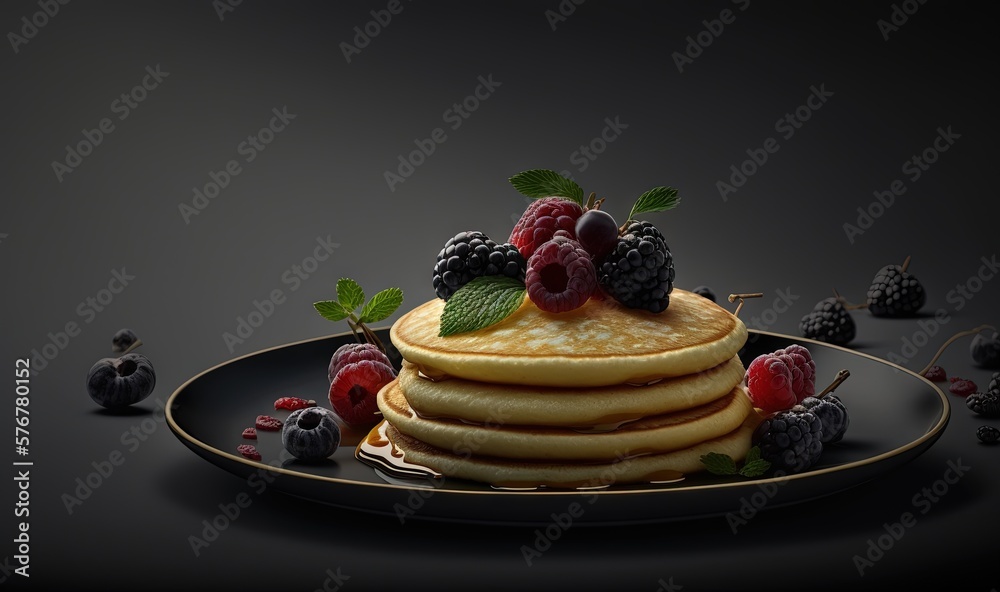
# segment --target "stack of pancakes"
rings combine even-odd
[[[669,308],[660,315],[626,308],[611,299],[593,300],[573,311],[556,314],[544,312],[527,300],[514,314],[499,323],[477,331],[442,337],[437,336],[444,301],[432,300],[403,315],[393,326],[389,335],[405,360],[397,378],[378,393],[378,405],[387,424],[377,427],[405,457],[406,462],[424,466],[446,476],[473,480],[503,487],[580,487],[619,483],[658,482],[704,469],[699,457],[713,451],[741,460],[748,450],[758,419],[742,384],[744,368],[737,354],[747,338],[747,328],[738,318],[706,298],[681,290],[673,291]]]

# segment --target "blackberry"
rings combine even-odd
[[[977,438],[982,442],[990,444],[995,443],[1000,437],[1000,430],[992,426],[984,425],[977,428]]]
[[[627,307],[647,310],[658,314],[667,308],[675,277],[672,256],[663,236],[655,226],[645,221],[630,223],[625,232],[619,239],[613,250],[604,259],[598,271],[598,282],[608,294]]]
[[[498,244],[479,231],[465,231],[448,240],[437,256],[437,260],[433,269],[432,282],[436,295],[447,301],[453,293],[476,277],[487,275],[503,275],[523,281],[527,262],[516,247],[508,243]]]
[[[832,394],[827,394],[821,399],[813,397],[808,397],[803,400],[800,405],[793,408],[794,411],[807,410],[819,417],[822,423],[822,434],[821,441],[825,444],[834,443],[841,440],[849,425],[849,415],[845,405],[838,397]]]
[[[823,450],[823,424],[820,418],[811,411],[793,409],[779,412],[765,418],[757,428],[753,436],[753,443],[761,448],[761,458],[770,462],[772,470],[781,470],[787,473],[798,473],[811,467],[817,462]]]
[[[966,397],[966,404],[969,409],[977,414],[987,417],[1000,417],[1000,393],[993,391],[977,392]]]
[[[995,393],[1000,394],[1000,372],[995,372],[992,376],[988,385],[987,391]]]
[[[970,344],[970,354],[974,361],[979,365],[986,368],[1000,368],[1000,334],[994,331],[991,337],[987,337],[982,333],[977,333],[974,337]]]
[[[853,318],[838,298],[832,297],[821,300],[812,310],[800,320],[799,328],[802,336],[824,342],[839,345],[846,345],[856,337],[856,327]]]
[[[700,295],[708,299],[713,302],[717,302],[715,293],[713,291],[710,287],[702,285],[696,287],[691,291],[694,293]]]
[[[912,316],[926,303],[926,294],[922,285],[915,277],[905,271],[909,258],[902,266],[894,265],[889,265],[880,269],[873,280],[867,292],[867,307],[871,314],[881,317],[893,317]]]

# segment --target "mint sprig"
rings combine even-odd
[[[359,341],[362,333],[367,342],[376,345],[381,351],[386,352],[384,344],[366,324],[383,320],[392,314],[402,304],[403,294],[399,288],[388,288],[377,293],[365,303],[365,292],[355,280],[348,278],[340,278],[336,284],[337,296],[336,300],[317,301],[313,305],[316,311],[327,320],[337,322],[345,319]],[[360,314],[354,314],[363,305]]]
[[[509,178],[510,183],[521,193],[526,196],[535,199],[552,196],[563,197],[584,205],[582,188],[572,180],[564,177],[554,171],[542,169],[533,169],[516,174]]]
[[[482,276],[473,279],[454,293],[447,301],[440,318],[439,336],[444,337],[460,333],[478,330],[500,322],[509,316],[520,307],[526,294],[526,289],[522,281],[504,276]]]
[[[735,461],[729,455],[713,452],[701,456],[700,460],[709,472],[716,475],[739,475],[745,477],[754,477],[762,475],[770,469],[771,463],[761,458],[759,446],[753,446],[748,452],[742,466],[737,468]]]
[[[678,195],[678,190],[670,187],[661,186],[648,190],[639,197],[633,206],[626,220],[632,220],[637,215],[642,213],[659,212],[672,209],[678,205],[681,199]]]

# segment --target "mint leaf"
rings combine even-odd
[[[637,215],[643,213],[666,211],[675,207],[680,203],[680,198],[677,190],[670,187],[656,187],[642,194],[637,200],[633,206],[627,220],[632,220]]]
[[[701,462],[706,466],[706,468],[710,473],[718,475],[732,475],[737,474],[737,472],[734,460],[728,455],[712,452],[700,457]]]
[[[338,300],[345,310],[352,312],[364,303],[365,295],[363,290],[357,282],[349,278],[342,278],[338,280],[336,288]]]
[[[762,459],[758,458],[753,460],[748,460],[740,470],[739,475],[746,477],[755,477],[764,473],[770,469],[771,463]]]
[[[761,458],[761,452],[760,447],[755,445],[749,449],[745,459],[745,463],[750,463],[755,461]]]
[[[329,300],[325,301],[315,302],[313,305],[319,314],[330,321],[339,321],[345,319],[350,315],[351,311],[345,309],[338,301]]]
[[[359,322],[364,323],[378,322],[388,317],[401,305],[403,298],[403,292],[398,288],[389,288],[376,293],[365,305],[360,315]]]
[[[573,181],[551,170],[539,169],[532,169],[514,175],[508,179],[514,187],[525,196],[533,198],[540,198],[550,196],[557,196],[573,200],[583,206],[583,189]]]
[[[439,336],[443,337],[459,333],[473,331],[498,323],[510,315],[520,307],[526,294],[525,286],[520,280],[503,276],[481,276],[474,279],[454,293],[446,303],[440,319]]]

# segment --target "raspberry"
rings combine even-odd
[[[343,421],[352,427],[369,427],[378,422],[376,396],[379,390],[395,378],[395,372],[392,367],[382,363],[368,360],[362,360],[345,366],[339,370],[330,386],[329,399],[334,410]]]
[[[947,373],[941,366],[935,365],[929,368],[924,374],[924,377],[933,382],[943,382],[947,380]]]
[[[987,417],[1000,417],[1000,394],[991,391],[984,392],[977,392],[966,397],[966,404],[968,408],[977,414]]]
[[[275,401],[274,406],[275,409],[283,409],[292,411],[304,408],[316,406],[316,400],[307,400],[296,397],[281,397]]]
[[[238,452],[243,456],[251,460],[260,461],[262,457],[255,447],[254,445],[244,444],[237,447]]]
[[[891,317],[912,316],[925,304],[926,296],[923,286],[915,277],[905,271],[908,261],[903,266],[893,265],[886,266],[880,269],[873,280],[867,292],[867,307],[870,313],[879,317]]]
[[[341,368],[349,364],[364,360],[380,362],[392,367],[392,361],[376,345],[369,343],[348,343],[337,348],[332,356],[328,368],[328,379],[331,382]]]
[[[526,258],[530,258],[539,247],[553,238],[559,230],[561,235],[576,240],[575,230],[577,221],[585,212],[578,203],[561,197],[546,197],[533,201],[526,209],[514,227],[508,240]]]
[[[267,415],[259,415],[256,419],[255,424],[256,430],[271,431],[279,431],[284,423],[281,420]]]
[[[771,355],[780,357],[790,369],[792,374],[792,388],[797,401],[801,404],[802,400],[815,394],[815,363],[808,349],[798,344],[793,344],[785,348],[777,350]]]
[[[648,222],[632,222],[599,267],[598,280],[608,294],[627,307],[643,309],[656,313],[662,312],[669,306],[669,295],[672,290],[675,274],[671,253],[658,229]]]
[[[824,342],[839,345],[845,345],[854,339],[856,332],[856,327],[852,317],[839,299],[832,297],[818,302],[811,312],[802,317],[799,326],[802,336]]]
[[[243,430],[242,434],[242,438],[246,439],[250,439],[254,440],[257,439],[257,433],[256,428],[250,427]]]
[[[433,269],[432,282],[437,297],[447,300],[456,291],[473,279],[485,275],[502,275],[523,280],[526,265],[525,258],[515,245],[507,244],[499,245],[480,231],[467,231],[459,233],[447,241],[437,256],[437,261]]]
[[[572,310],[582,306],[594,292],[597,286],[596,271],[588,253],[577,241],[562,237],[556,237],[539,247],[529,259],[525,280],[528,296],[536,306],[545,311],[556,313]]]
[[[789,473],[797,473],[812,467],[820,457],[823,450],[823,424],[818,416],[799,405],[791,410],[782,411],[765,418],[757,428],[752,438],[753,443],[760,447],[761,458],[770,462],[772,469],[782,470]]]
[[[950,380],[951,384],[949,387],[950,392],[956,395],[965,397],[975,393],[978,389],[977,385],[972,381],[967,379],[956,377],[952,377]]]
[[[798,401],[793,388],[793,375],[791,370],[784,359],[773,354],[764,354],[755,358],[748,367],[746,373],[746,382],[748,395],[755,406],[768,412],[772,412],[790,409]]]
[[[995,443],[1000,437],[1000,430],[994,427],[986,425],[982,425],[977,430],[977,438],[982,442],[990,444]]]

